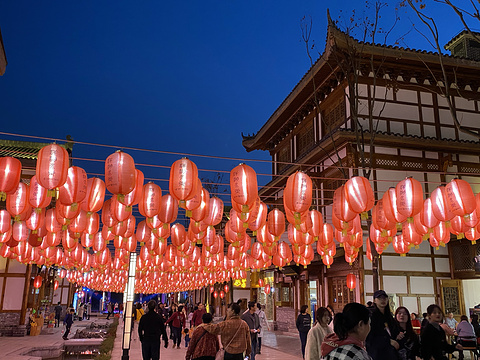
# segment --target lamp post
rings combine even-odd
[[[126,301],[125,308],[125,317],[123,333],[122,350],[123,348],[122,360],[129,360],[129,352],[131,339],[132,321],[133,302],[134,298],[135,284],[135,280],[136,262],[137,254],[134,252],[130,253],[129,265],[128,278],[127,282],[126,291],[124,297]]]

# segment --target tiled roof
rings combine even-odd
[[[17,158],[30,159],[37,159],[37,155],[40,149],[45,146],[50,144],[48,143],[26,142],[22,141],[0,140],[0,157],[4,157],[8,156]],[[59,144],[59,145],[71,150],[71,146],[63,144]]]

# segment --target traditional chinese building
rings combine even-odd
[[[308,173],[314,182],[314,208],[322,212],[325,221],[331,222],[331,205],[334,191],[354,175],[367,176],[371,182],[377,200],[381,198],[386,190],[408,176],[421,181],[425,195],[456,177],[469,181],[475,193],[480,192],[480,142],[480,120],[479,109],[480,63],[474,52],[467,49],[478,49],[480,43],[465,32],[459,34],[447,45],[451,49],[460,51],[459,56],[438,54],[424,51],[360,42],[342,31],[329,19],[327,40],[324,52],[287,96],[256,134],[243,137],[243,145],[248,152],[255,150],[268,151],[272,158],[272,180],[260,190],[260,197],[265,203],[283,208],[282,193],[288,176],[298,170]],[[397,306],[404,305],[412,312],[423,313],[429,304],[437,303],[458,315],[468,312],[479,300],[472,295],[474,287],[480,285],[479,272],[475,270],[474,259],[479,259],[480,246],[454,238],[446,247],[434,248],[426,241],[402,258],[390,246],[378,260],[378,270],[374,269],[364,253],[351,265],[345,262],[342,249],[338,247],[336,259],[330,268],[325,267],[317,256],[307,268],[292,266],[268,274],[275,288],[274,294],[269,295],[276,306],[276,321],[285,328],[293,326],[295,311],[305,304],[324,306],[328,304],[340,311],[347,302],[356,301],[364,303],[372,299],[374,288],[374,275],[378,272],[378,287],[385,289]],[[357,285],[354,291],[347,289],[346,276],[349,272],[356,275]],[[450,85],[450,104],[446,101],[445,82],[442,78],[442,65],[446,71]],[[368,237],[368,223],[363,221],[365,245]],[[461,126],[453,121],[453,112]]]
[[[58,289],[54,289],[54,283],[57,274],[55,269],[40,268],[34,265],[26,265],[14,259],[5,258],[0,256],[0,336],[24,336],[26,332],[27,317],[32,309],[45,312],[51,305],[55,305],[59,302],[65,307],[73,300],[74,287],[65,279],[58,279],[59,283]],[[35,174],[35,170],[38,151],[44,146],[49,144],[32,142],[0,140],[0,157],[10,156],[19,159],[22,164],[21,181],[28,184]],[[42,284],[38,289],[33,286],[34,278],[37,274],[43,278]],[[5,201],[0,201],[0,209],[5,209]],[[72,149],[71,144],[66,147],[70,153]]]

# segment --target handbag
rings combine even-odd
[[[222,348],[218,350],[215,357],[215,360],[224,360],[225,350],[225,348]],[[231,343],[237,334],[240,329],[240,327],[238,327],[236,332],[230,341],[225,347],[228,347]]]

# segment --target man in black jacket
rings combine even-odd
[[[148,304],[148,312],[140,318],[138,329],[139,337],[142,344],[142,352],[143,360],[159,360],[160,356],[160,336],[162,334],[166,349],[168,346],[168,339],[164,323],[161,316],[155,311],[156,305],[155,300],[151,300]]]

